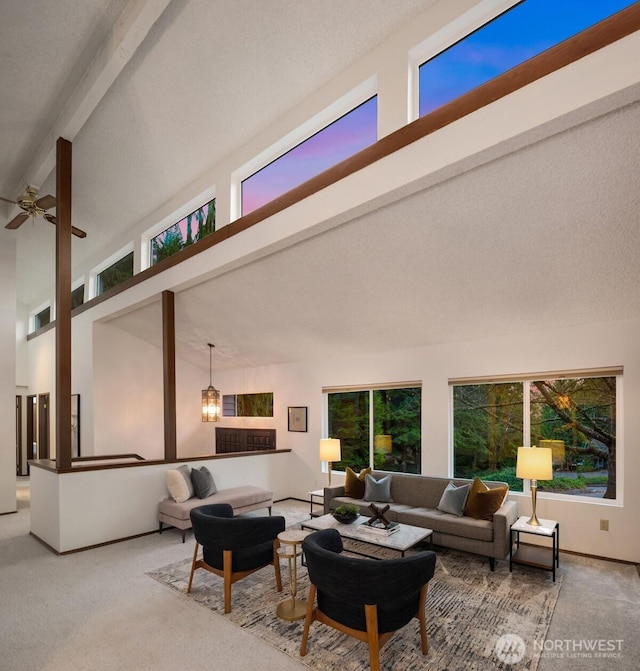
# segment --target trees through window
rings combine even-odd
[[[379,470],[413,473],[421,473],[421,387],[408,387],[404,388],[388,388],[333,392],[328,392],[328,436],[340,439],[342,460],[331,465],[335,470],[345,470],[347,466],[357,471],[369,466]]]
[[[549,446],[552,450],[554,474],[553,480],[538,483],[539,490],[543,491],[610,499],[616,499],[616,416],[617,378],[613,376],[531,380],[527,381],[461,385],[453,386],[454,452],[454,477],[474,477],[507,481],[514,491],[523,491],[523,481],[515,477],[517,448],[521,445]]]
[[[150,262],[152,266],[161,261],[181,251],[215,231],[215,198],[171,226],[150,240]]]

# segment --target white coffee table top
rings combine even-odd
[[[434,532],[430,529],[403,524],[399,524],[399,530],[389,535],[375,533],[360,528],[370,517],[360,516],[352,524],[343,524],[338,522],[330,513],[319,517],[304,521],[301,525],[307,529],[320,530],[335,528],[342,537],[404,552],[428,537]]]

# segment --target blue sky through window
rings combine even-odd
[[[278,158],[242,182],[242,215],[245,215],[336,164],[377,141],[377,97],[374,96]]]
[[[635,0],[525,0],[420,66],[419,71],[419,115],[423,116],[475,88],[621,10],[633,4]]]

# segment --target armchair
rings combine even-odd
[[[306,654],[310,625],[317,620],[368,644],[371,671],[380,671],[379,651],[395,632],[416,617],[420,624],[421,648],[424,656],[428,651],[425,608],[426,604],[427,584],[434,574],[436,559],[435,552],[424,552],[403,558],[383,560],[353,558],[342,555],[342,540],[336,529],[328,529],[310,534],[302,543],[309,574],[310,588],[301,648],[301,657]],[[317,607],[313,606],[317,596]]]
[[[202,568],[222,577],[224,581],[224,613],[231,612],[231,587],[233,583],[270,564],[274,565],[277,591],[282,591],[279,561],[277,550],[279,543],[277,539],[278,534],[285,529],[285,520],[282,516],[234,518],[231,504],[211,504],[190,510],[190,516],[196,542],[187,592],[191,592],[194,573],[197,568]],[[203,559],[197,559],[199,546],[203,548]]]

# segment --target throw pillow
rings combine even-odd
[[[183,475],[180,471],[174,469],[172,470],[167,470],[165,475],[167,487],[170,495],[173,500],[179,503],[188,500],[191,496]]]
[[[450,513],[459,516],[463,516],[465,507],[471,486],[469,483],[461,486],[457,486],[451,481],[445,489],[438,505],[437,509],[443,512]]]
[[[478,519],[491,521],[495,512],[501,507],[508,493],[508,485],[501,486],[490,489],[477,477],[472,484],[464,511],[464,515]]]
[[[191,470],[191,478],[193,485],[195,494],[198,498],[203,499],[216,493],[217,489],[212,475],[206,466],[202,466],[199,470],[195,468]]]
[[[365,490],[364,499],[365,501],[386,502],[394,502],[390,494],[391,476],[386,476],[377,481],[371,474],[365,474]]]
[[[362,470],[357,474],[349,467],[347,467],[346,472],[345,486],[344,484],[345,491],[344,495],[352,498],[363,499],[365,492],[365,478],[367,474],[370,474],[372,469],[369,467]]]
[[[176,470],[181,473],[185,480],[186,485],[189,492],[189,498],[194,497],[194,492],[193,485],[191,480],[190,471],[190,467],[186,464],[182,464],[184,465],[179,466]]]

